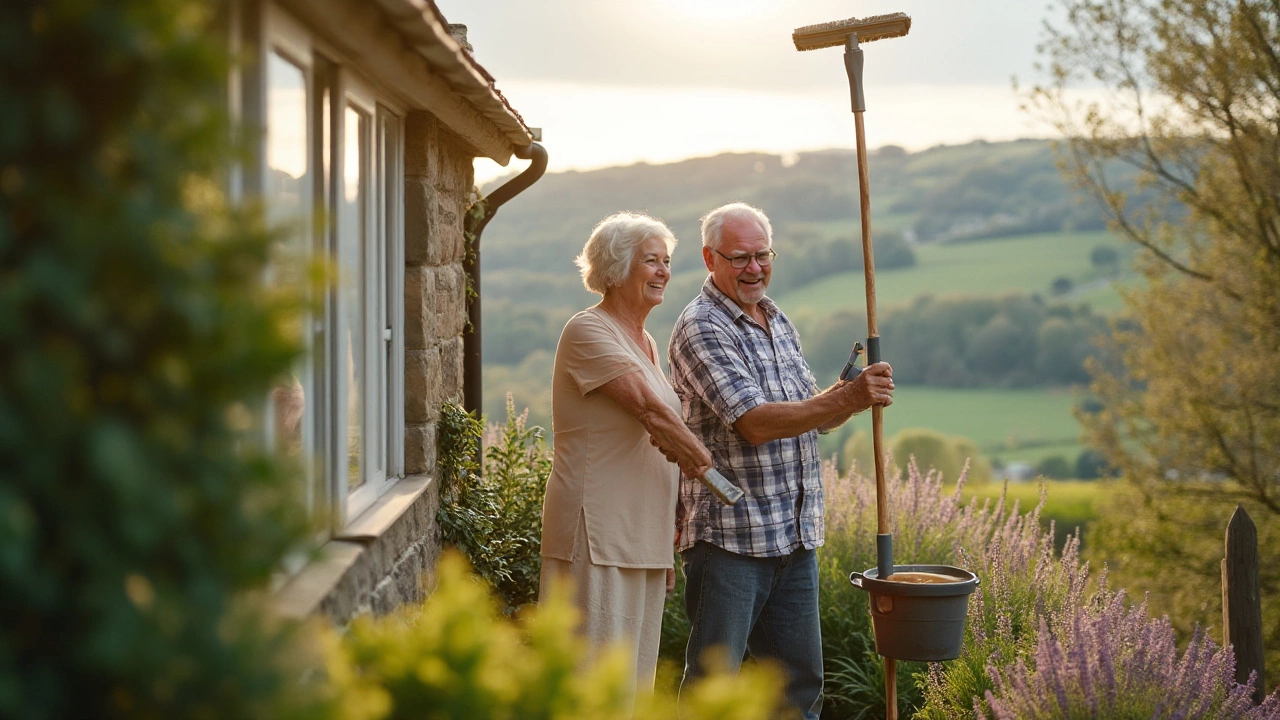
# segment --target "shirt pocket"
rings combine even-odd
[[[807,379],[807,368],[802,357],[797,353],[785,353],[780,356],[777,366],[788,401],[802,401],[807,399],[812,395]]]

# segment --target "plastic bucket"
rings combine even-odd
[[[937,565],[894,565],[894,573],[921,572],[954,578],[954,582],[918,583],[879,580],[877,568],[851,573],[850,582],[869,594],[877,653],[883,657],[900,660],[933,662],[954,659],[961,653],[968,598],[980,582],[975,573],[956,567]]]

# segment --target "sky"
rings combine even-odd
[[[582,170],[641,162],[662,163],[732,151],[762,151],[780,154],[854,146],[854,124],[840,47],[798,53],[791,42],[791,31],[799,26],[899,12],[912,16],[909,35],[864,44],[867,147],[894,144],[916,152],[936,145],[1050,136],[1050,130],[1022,110],[1014,82],[1024,89],[1046,78],[1035,66],[1044,22],[1053,13],[1045,0],[552,0],[434,0],[448,22],[466,24],[476,60],[496,78],[496,85],[531,127],[541,128],[551,171]],[[523,167],[519,159],[506,169],[482,159],[475,164],[478,184]]]

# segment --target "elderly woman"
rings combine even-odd
[[[644,327],[649,312],[662,302],[676,240],[664,223],[642,215],[619,212],[602,220],[594,229],[577,260],[587,289],[602,296],[600,303],[571,317],[561,334],[555,358],[552,395],[554,458],[543,509],[541,595],[563,578],[572,579],[575,603],[582,615],[582,631],[593,650],[621,640],[632,650],[638,689],[653,687],[665,595],[674,585],[673,555],[674,523],[679,469],[700,477],[711,465],[711,455],[681,420],[679,400],[659,366],[656,343]]]

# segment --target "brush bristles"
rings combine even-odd
[[[793,41],[797,50],[803,51],[844,45],[849,34],[856,34],[860,43],[881,39],[904,36],[910,31],[911,18],[904,13],[893,13],[865,18],[851,18],[844,20],[801,27],[793,31]]]

